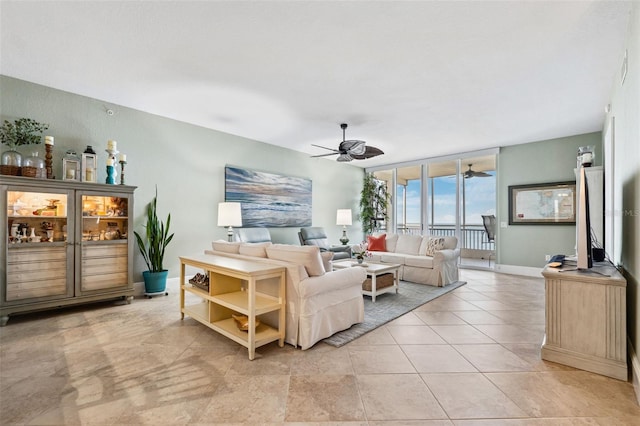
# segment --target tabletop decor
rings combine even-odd
[[[359,264],[363,264],[364,258],[370,256],[370,253],[368,251],[368,244],[365,242],[355,245],[353,245],[351,250]]]
[[[63,159],[63,180],[80,181],[81,161],[77,154],[74,150],[67,150]]]
[[[117,175],[117,169],[116,171],[117,161],[116,156],[119,152],[117,149],[117,141],[113,140],[107,140],[107,149],[105,150],[108,154],[107,160],[107,182],[105,183],[111,184],[115,184],[116,179]],[[112,169],[108,168],[110,165]]]
[[[91,145],[88,145],[85,150],[82,154],[82,162],[81,166],[82,168],[81,173],[82,181],[87,182],[97,182],[97,154],[93,149]]]
[[[120,184],[124,186],[125,182],[124,168],[127,163],[126,158],[126,154],[120,153],[119,159],[120,169]]]
[[[54,136],[45,136],[45,159],[46,175],[47,179],[54,179],[53,172],[53,155],[52,155],[54,143]]]
[[[9,150],[2,153],[0,169],[0,174],[9,175],[18,175],[22,166],[22,156],[17,150],[18,146],[33,144],[40,144],[42,137],[42,133],[48,128],[48,124],[41,123],[29,118],[21,118],[11,122],[5,119],[3,124],[0,128],[0,143],[8,145]]]

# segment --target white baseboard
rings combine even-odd
[[[541,278],[543,267],[531,267],[511,265],[497,264],[495,266],[495,272],[506,274],[526,276]]]
[[[629,358],[630,358],[631,372],[631,381],[635,391],[636,399],[639,406],[640,404],[640,360],[632,344],[631,343],[630,339],[627,339]]]

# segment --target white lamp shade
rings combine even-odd
[[[235,202],[223,202],[218,204],[218,226],[227,227],[232,226],[240,227],[242,226],[241,203]]]
[[[346,225],[351,226],[352,224],[352,214],[351,209],[338,209],[337,212],[336,224],[345,226]]]

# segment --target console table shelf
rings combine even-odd
[[[541,272],[545,279],[545,338],[541,351],[541,358],[626,381],[628,377],[626,345],[626,281],[618,271],[608,262],[598,262],[592,270],[576,271],[565,271],[547,267]]]
[[[255,356],[255,348],[277,340],[281,348],[284,344],[285,332],[285,268],[256,262],[211,255],[180,257],[181,264],[180,309],[182,319],[185,314],[232,340],[248,348],[249,359],[253,360]],[[200,268],[209,276],[209,291],[190,286],[186,279],[186,266]],[[232,317],[234,313],[247,315],[249,323],[249,331],[241,331]],[[273,326],[266,324],[264,320],[256,327],[256,316],[271,313],[277,313],[277,325]],[[198,297],[202,302],[189,305],[185,304],[185,292]]]

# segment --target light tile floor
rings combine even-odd
[[[541,360],[540,347],[544,332],[544,280],[475,270],[461,270],[461,276],[469,283],[338,349],[321,343],[306,351],[270,344],[257,350],[257,359],[249,361],[245,349],[189,318],[179,320],[177,283],[172,283],[169,296],[135,300],[131,305],[108,303],[13,317],[0,332],[0,425],[202,424],[221,423],[235,424],[430,425],[640,425],[640,413],[631,384]]]

